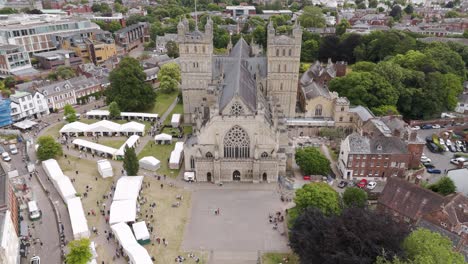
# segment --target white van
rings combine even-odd
[[[38,207],[36,201],[29,201],[28,204],[29,216],[31,220],[36,220],[40,218],[41,216],[41,212]]]
[[[188,182],[194,182],[195,178],[195,172],[184,172],[184,180]]]
[[[18,152],[18,150],[15,144],[11,144],[10,146],[9,144],[9,147],[11,154],[17,154]]]
[[[8,162],[12,160],[11,159],[8,153],[9,152],[4,152],[0,155],[2,155],[3,160]]]

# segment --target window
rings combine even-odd
[[[32,102],[31,104],[30,102],[29,107],[32,108],[33,106]]]
[[[287,67],[285,63],[284,68],[283,66],[285,73],[287,70],[286,69]]]
[[[320,104],[316,106],[315,109],[315,116],[322,116],[322,104],[321,106]]]
[[[213,156],[211,152],[207,152],[205,156],[207,158],[213,158]]]
[[[280,83],[280,89],[282,92],[283,88],[283,83]]]
[[[193,157],[190,158],[190,163],[191,169],[194,169],[195,167],[195,161]]]
[[[230,114],[236,116],[238,116],[245,113],[244,112],[242,105],[241,105],[237,102],[235,102],[231,107]]]
[[[341,112],[343,112],[345,108],[343,107],[341,107]]]
[[[261,155],[261,158],[268,158],[268,153],[267,152],[263,152]]]
[[[197,46],[194,46],[194,50],[196,54],[197,52]]]
[[[284,57],[285,55],[286,57],[286,50],[284,48],[282,53]]]
[[[339,117],[339,121],[342,122],[343,121],[343,117]]]
[[[224,157],[229,158],[248,158],[250,155],[250,151],[249,147],[250,145],[250,141],[248,135],[244,129],[236,125],[230,129],[227,133],[224,138]]]
[[[349,119],[349,122],[353,122],[353,118],[352,115]]]
[[[281,72],[281,66],[282,65],[278,64],[278,72]]]
[[[279,56],[279,49],[276,49],[276,56]]]
[[[206,47],[204,45],[202,49],[203,51],[204,54],[206,51]]]
[[[289,56],[292,56],[292,51],[293,50],[289,49]]]

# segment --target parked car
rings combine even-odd
[[[437,153],[442,151],[439,147],[432,142],[427,142],[426,144],[429,150],[434,153]]]
[[[431,129],[434,127],[430,124],[426,124],[422,126],[421,125],[421,129]]]
[[[310,181],[311,179],[312,178],[308,175],[304,175],[303,178],[305,180],[306,180]]]
[[[339,188],[345,188],[348,184],[349,183],[345,181],[341,181],[338,185]]]
[[[450,151],[452,152],[456,152],[456,148],[452,145],[449,145],[447,146]]]
[[[18,150],[15,144],[11,144],[10,146],[9,144],[9,148],[12,155],[13,153],[13,155],[18,153]]]
[[[425,156],[423,157],[422,155],[420,161],[424,163],[425,162],[431,162],[431,159]]]
[[[420,126],[414,126],[410,128],[413,130],[420,130],[421,129]]]
[[[439,129],[442,127],[440,125],[436,124],[431,127],[434,129]]]
[[[431,168],[435,168],[435,166],[431,163],[423,163],[423,167],[424,165],[427,169]]]
[[[31,264],[40,264],[40,258],[39,256],[35,256],[31,258],[30,263]]]
[[[356,182],[352,181],[350,181],[346,184],[348,184],[348,187],[355,187],[356,186]]]
[[[361,188],[365,188],[366,187],[368,182],[367,181],[366,179],[362,179],[362,181],[361,179],[357,185],[357,187]]]
[[[372,190],[376,187],[377,183],[374,181],[370,181],[369,183],[368,181],[367,188],[367,189]]]
[[[8,162],[11,161],[11,158],[7,152],[4,152],[0,155],[2,155],[2,158],[3,160]]]
[[[29,216],[32,221],[33,219],[33,221],[38,219],[41,218],[41,211],[38,207],[37,202],[33,200],[28,202],[28,206]]]
[[[441,174],[441,170],[440,169],[432,168],[427,168],[427,172],[429,173],[436,174]]]

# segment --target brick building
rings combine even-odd
[[[14,190],[2,165],[0,165],[0,213],[3,213],[8,210],[12,213],[10,214],[16,233],[19,234],[19,207],[17,199]]]
[[[79,66],[83,62],[81,58],[77,56],[75,52],[70,50],[56,50],[54,51],[39,53],[33,55],[38,61],[41,68],[46,69],[55,69],[60,66],[64,66],[75,67]]]
[[[134,49],[142,45],[149,40],[149,28],[148,23],[140,22],[140,23],[128,26],[119,30],[115,33],[115,40],[116,44],[124,48],[125,52],[129,52]]]

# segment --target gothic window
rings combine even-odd
[[[238,116],[244,113],[244,109],[243,108],[241,104],[240,106],[240,104],[236,102],[231,106],[230,113],[232,115]]]
[[[350,122],[353,122],[353,118],[352,115],[349,119]]]
[[[292,56],[292,51],[293,50],[289,49],[289,56]]]
[[[203,47],[202,50],[203,48],[203,53],[206,53],[206,49],[204,45]]]
[[[250,154],[250,148],[249,150],[250,143],[248,135],[245,130],[240,127],[236,125],[230,129],[224,138],[224,158],[249,158]]]
[[[285,52],[286,52],[284,48],[282,54],[283,52],[283,56],[287,55],[286,54]]]
[[[343,121],[343,117],[339,117],[339,121],[342,122]]]
[[[283,68],[284,68],[284,72],[286,72],[286,66],[287,68],[286,63]]]
[[[283,88],[283,83],[280,83],[280,89],[282,92]]]
[[[196,54],[197,52],[197,46],[194,46],[194,50]]]
[[[207,152],[205,156],[207,158],[213,158],[213,156],[211,152]]]
[[[189,47],[187,45],[185,50],[187,54],[188,52],[189,54]]]
[[[263,152],[261,155],[261,158],[268,158],[268,153],[267,152]]]
[[[195,161],[193,157],[193,155],[190,159],[190,163],[191,169],[194,169],[195,167]]]
[[[276,49],[276,56],[279,56],[279,49]]]
[[[317,105],[315,109],[315,116],[322,116],[322,105]]]
[[[281,72],[281,66],[282,65],[278,64],[278,72]]]
[[[341,107],[341,112],[343,112],[345,108],[343,107]]]

